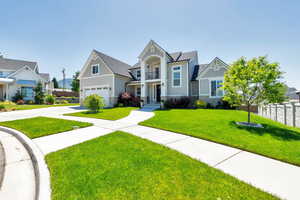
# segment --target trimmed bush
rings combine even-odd
[[[94,94],[92,95],[91,95],[85,98],[84,102],[84,106],[90,110],[91,111],[97,113],[95,112],[99,112],[100,109],[103,109],[104,105],[105,107],[104,98],[98,95]]]
[[[18,102],[19,100],[23,100],[23,95],[22,95],[20,90],[18,90],[12,98],[13,102]]]
[[[127,106],[140,107],[140,103],[141,101],[139,97],[135,97],[134,95],[127,92],[124,92],[120,94],[118,98],[118,103],[116,104],[123,104],[123,106]]]
[[[17,103],[18,105],[22,105],[26,103],[25,102],[24,100],[18,100]]]
[[[191,99],[188,97],[182,97],[180,98],[172,98],[168,99],[165,101],[164,102],[164,107],[167,108],[187,108],[191,107]]]
[[[2,104],[0,104],[0,111],[5,109],[5,106]]]
[[[51,105],[55,103],[55,97],[52,95],[48,95],[45,97],[45,101],[47,105],[48,104]]]
[[[205,101],[201,100],[197,100],[195,103],[195,107],[198,108],[206,108],[207,107],[207,103]]]

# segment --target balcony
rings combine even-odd
[[[146,75],[145,78],[147,80],[160,79],[160,75],[159,71],[154,71],[156,72],[146,72],[145,75]]]

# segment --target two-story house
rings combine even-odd
[[[199,64],[197,51],[169,53],[152,40],[151,40],[138,57],[138,61],[135,65],[131,66],[123,62],[95,50],[93,50],[85,64],[79,76],[80,82],[80,98],[82,102],[86,96],[93,94],[97,94],[104,97],[107,106],[113,106],[117,101],[118,95],[125,91],[129,92],[138,96],[143,100],[145,104],[155,104],[167,99],[172,98],[189,97],[195,99],[202,99],[210,103],[215,104],[222,98],[223,92],[221,88],[224,77],[224,74],[227,69],[228,65],[218,58],[213,59],[209,64]]]
[[[12,98],[17,92],[19,90],[24,97],[24,100],[34,100],[34,88],[38,82],[42,83],[46,93],[51,93],[51,83],[49,75],[44,73],[39,73],[39,70],[37,62],[34,62],[19,60],[5,58],[2,56],[0,56],[0,101],[7,100],[11,100]]]

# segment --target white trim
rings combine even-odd
[[[101,75],[89,77],[85,77],[81,78],[82,80],[85,79],[95,78],[99,78],[109,76],[114,76],[114,74],[103,74]]]
[[[85,90],[83,89],[88,89],[102,87],[108,87],[108,88],[111,86],[107,85],[93,85],[91,86],[84,87],[81,89]]]
[[[152,40],[150,40],[143,50],[138,57],[140,60],[142,58],[147,51],[149,47],[153,45],[154,46],[158,48],[163,54],[165,54],[165,50],[163,49]],[[144,60],[146,60],[145,58]]]
[[[187,69],[187,96],[193,96],[191,95],[189,95],[189,82],[190,84],[189,80],[190,82],[189,78],[190,80],[189,73],[189,61],[186,65]],[[192,90],[191,93],[192,94]]]
[[[112,97],[116,97],[115,94],[115,76],[113,73],[113,80],[112,91],[112,95],[113,93]]]
[[[90,66],[91,70],[91,76],[96,76],[100,74],[100,64],[94,64]],[[97,73],[93,73],[93,68],[96,67],[97,65],[98,71]]]
[[[172,66],[171,74],[172,88],[180,88],[182,85],[182,65],[176,65],[174,66]],[[180,67],[180,70],[177,70],[174,72],[178,72],[179,71],[180,73],[180,82],[179,86],[174,86],[174,75],[173,77],[174,69],[176,67]]]
[[[45,79],[38,74],[29,67],[30,66],[25,65],[25,66],[19,69],[13,73],[9,74],[6,78],[12,77],[19,73],[25,69],[27,70],[27,69],[33,73],[36,77],[40,79],[39,81],[43,80],[42,84],[43,83],[47,82],[45,80]]]

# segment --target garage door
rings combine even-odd
[[[107,106],[111,105],[110,104],[109,97],[110,97],[109,92],[109,87],[104,87],[98,86],[100,87],[86,88],[85,87],[84,94],[84,98],[93,94],[96,94],[104,98],[105,104]]]

